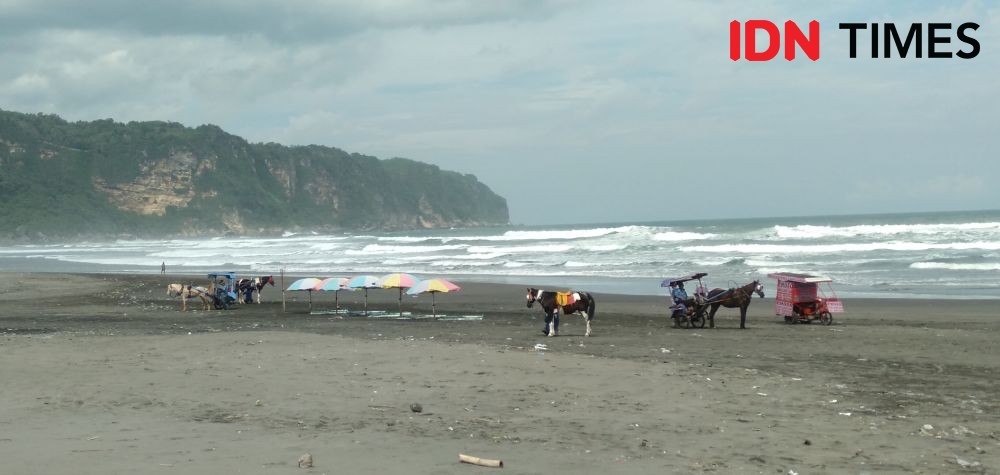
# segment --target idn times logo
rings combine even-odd
[[[849,58],[857,58],[860,52],[873,58],[951,58],[972,59],[979,55],[982,46],[973,34],[979,29],[979,23],[965,22],[955,26],[951,23],[914,23],[900,27],[893,23],[839,23],[838,30],[846,32],[849,43]],[[792,20],[785,21],[781,28],[770,20],[748,20],[743,23],[735,19],[729,24],[730,60],[771,61],[783,50],[785,59],[789,61],[796,59],[796,51],[799,50],[812,61],[818,61],[821,53],[821,24],[815,20],[809,22],[805,32]],[[762,36],[766,41],[759,42]]]

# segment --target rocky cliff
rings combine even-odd
[[[464,175],[406,159],[383,160],[322,146],[289,147],[276,144],[251,144],[214,126],[188,128],[176,123],[158,122],[117,123],[109,120],[69,123],[57,117],[0,111],[0,196],[6,197],[0,204],[0,238],[121,234],[148,235],[269,234],[289,230],[393,229],[478,226],[508,223],[507,202],[471,175]]]

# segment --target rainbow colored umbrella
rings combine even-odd
[[[412,275],[404,273],[394,273],[383,276],[379,281],[379,286],[382,288],[395,288],[399,289],[399,296],[398,300],[399,312],[400,317],[402,317],[401,305],[403,289],[408,289],[414,286],[419,280]]]
[[[285,291],[309,291],[309,310],[312,311],[312,305],[311,294],[321,282],[321,280],[316,278],[305,278],[294,281]]]
[[[379,283],[379,277],[368,275],[361,275],[350,278],[345,286],[354,289],[364,289],[365,295],[365,302],[364,306],[365,316],[368,316],[368,289],[376,288],[380,288]]]
[[[339,309],[339,291],[344,290],[354,290],[346,286],[349,280],[346,278],[327,278],[320,281],[314,289],[318,291],[335,291],[335,301],[336,309]]]
[[[436,318],[435,297],[435,293],[445,293],[459,291],[461,287],[447,280],[438,278],[421,281],[407,290],[407,295],[415,295],[426,292],[432,293],[432,315]]]

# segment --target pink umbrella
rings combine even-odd
[[[335,308],[339,310],[339,291],[344,290],[353,290],[346,286],[350,279],[344,278],[328,278],[320,281],[313,290],[320,291],[335,291]]]

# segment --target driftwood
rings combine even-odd
[[[477,457],[467,455],[463,454],[459,454],[459,462],[466,463],[480,466],[496,468],[503,468],[503,462],[500,460],[485,459]]]

